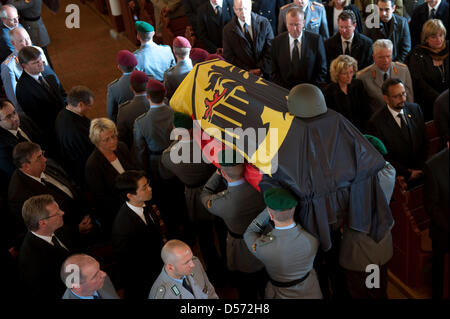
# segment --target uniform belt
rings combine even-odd
[[[40,16],[36,17],[29,18],[27,17],[21,16],[21,17],[23,20],[31,22],[39,20],[41,18]]]
[[[243,239],[243,235],[241,235],[234,233],[229,230],[228,231],[229,233],[233,238],[238,239]]]
[[[299,279],[288,282],[280,282],[276,281],[271,278],[269,278],[271,283],[275,286],[278,287],[290,287],[302,282],[309,276],[310,272],[308,272],[305,276]]]

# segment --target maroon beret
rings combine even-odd
[[[177,36],[173,41],[173,45],[174,47],[185,48],[191,48],[191,45],[189,41],[185,38],[181,36]]]
[[[205,60],[209,53],[205,50],[201,48],[192,48],[190,52],[190,58],[194,61],[201,62],[205,61]]]
[[[120,50],[117,56],[117,61],[119,65],[129,67],[135,67],[137,64],[137,60],[134,54],[127,50]]]
[[[210,54],[206,57],[205,61],[213,60],[215,59],[219,59],[223,61],[224,61],[224,59],[221,55],[215,54]]]
[[[130,78],[130,82],[133,83],[147,83],[147,82],[149,79],[147,75],[143,72],[141,71],[135,70],[131,73]]]
[[[152,79],[149,79],[146,86],[147,91],[154,92],[161,91],[165,91],[165,87],[164,86],[160,81]]]

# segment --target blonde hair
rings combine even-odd
[[[339,75],[343,70],[349,68],[347,67],[352,67],[355,73],[358,71],[357,62],[353,57],[346,55],[339,55],[338,57],[331,62],[330,69],[330,76],[332,81],[336,83],[338,82],[338,79]]]
[[[90,124],[89,137],[91,141],[94,145],[98,145],[100,141],[100,134],[103,132],[114,131],[115,134],[117,134],[117,130],[116,126],[113,121],[107,118],[97,118],[92,120]]]
[[[423,25],[421,35],[421,42],[422,44],[426,44],[426,42],[427,38],[433,35],[438,35],[436,34],[442,33],[445,39],[446,33],[446,29],[441,20],[439,19],[430,19]]]

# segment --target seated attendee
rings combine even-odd
[[[128,145],[130,149],[133,149],[133,131],[135,119],[149,110],[150,104],[146,96],[146,85],[149,79],[147,75],[143,72],[135,70],[132,73],[130,77],[130,84],[134,95],[133,99],[119,105],[119,109],[117,117],[117,121],[118,139]]]
[[[191,58],[193,66],[198,63],[201,62],[205,61],[206,57],[209,55],[208,51],[205,50],[201,48],[192,48],[189,56]]]
[[[355,27],[358,33],[363,33],[363,26],[361,16],[358,9],[355,5],[350,2],[354,1],[346,0],[330,0],[325,7],[327,21],[329,32],[329,36],[331,37],[339,31],[338,20],[339,15],[345,10],[348,10],[354,13],[356,26]]]
[[[153,284],[148,297],[150,299],[219,299],[214,288],[208,278],[199,259],[194,256],[189,246],[180,240],[170,240],[164,246],[161,251],[161,255],[164,265],[160,274]]]
[[[136,57],[137,61],[136,69],[145,73],[149,76],[159,81],[163,81],[163,73],[169,68],[175,65],[175,60],[171,48],[167,45],[158,45],[153,41],[154,31],[153,26],[146,22],[142,21],[137,21],[136,24],[137,38],[140,43],[140,48],[135,51],[134,53]]]
[[[23,110],[44,132],[49,139],[54,140],[54,126],[56,117],[61,109],[65,108],[65,103],[66,93],[58,81],[54,74],[43,74],[44,70],[44,64],[41,57],[41,51],[33,47],[30,46],[22,48],[19,52],[18,57],[19,61],[22,66],[24,71],[21,75],[17,83],[16,92],[17,101]]]
[[[112,246],[115,257],[119,264],[120,276],[120,280],[124,288],[125,299],[146,299],[153,283],[157,277],[161,269],[162,263],[159,257],[161,249],[164,244],[162,235],[160,232],[160,221],[158,216],[149,202],[152,198],[152,189],[143,171],[137,171],[129,170],[117,176],[115,184],[122,197],[126,201],[119,211],[114,221],[112,231]]]
[[[440,19],[444,25],[445,29],[448,29],[449,13],[449,6],[448,1],[442,0],[426,0],[424,4],[422,0],[422,3],[414,8],[414,11],[412,12],[411,19],[409,26],[410,27],[412,44],[413,47],[421,43],[421,35],[424,23],[431,19]],[[446,38],[448,40],[448,34]],[[412,1],[406,1],[409,2],[414,2]]]
[[[204,3],[197,8],[197,16],[196,35],[203,45],[206,50],[210,53],[221,53],[223,43],[222,39],[223,31],[223,27],[233,18],[233,0],[211,0]]]
[[[193,67],[192,62],[189,56],[191,48],[191,45],[187,39],[183,37],[179,36],[173,40],[173,48],[177,63],[176,65],[168,69],[164,73],[164,85],[166,89],[166,95],[169,100],[172,96],[178,87]]]
[[[425,125],[421,109],[418,104],[406,102],[407,98],[407,94],[403,82],[399,79],[392,78],[387,80],[383,83],[382,90],[385,106],[373,115],[368,124],[368,133],[380,139],[389,151],[385,158],[388,161],[394,166],[398,176],[403,176],[410,187],[414,186],[422,182],[423,172],[423,168],[427,154],[427,147],[428,141],[426,136]]]
[[[4,60],[15,50],[10,40],[9,31],[15,28],[20,25],[19,22],[19,18],[17,9],[12,5],[7,4],[0,7],[0,17],[1,21],[0,28],[1,29],[0,34],[0,61]]]
[[[61,281],[59,275],[62,264],[67,257],[76,250],[76,245],[71,239],[62,232],[58,232],[64,224],[63,217],[64,213],[51,195],[41,195],[31,197],[25,201],[21,214],[28,230],[21,248],[18,262],[21,282],[24,286],[22,292],[27,299],[39,299],[54,300],[61,299],[65,289],[65,285]]]
[[[118,79],[116,79],[112,82],[108,84],[107,89],[107,115],[112,121],[116,122],[118,109],[119,104],[123,103],[133,98],[133,93],[130,87],[130,76],[137,64],[137,60],[134,54],[127,50],[120,50],[117,56],[118,69],[122,72],[122,76]]]
[[[250,224],[244,234],[244,239],[250,252],[263,262],[270,278],[267,284],[264,298],[269,299],[323,299],[317,275],[313,267],[314,260],[319,246],[319,240],[304,230],[302,226],[294,221],[294,214],[298,203],[295,197],[287,190],[280,188],[269,188],[264,193],[264,200],[267,206]]]
[[[394,14],[396,7],[394,0],[378,0],[377,4],[379,12],[379,26],[374,23],[367,25],[366,23],[364,34],[370,38],[374,42],[380,39],[389,39],[393,45],[392,57],[393,61],[403,62],[411,48],[411,38],[407,19],[396,14]]]
[[[356,22],[354,12],[345,9],[338,17],[338,32],[334,35],[325,41],[324,45],[325,47],[327,58],[327,65],[330,66],[331,62],[339,55],[343,54],[351,56],[357,60],[358,64],[358,69],[360,70],[372,64],[373,63],[372,54],[372,40],[358,31],[355,30],[356,26]]]
[[[384,81],[389,78],[395,78],[400,79],[405,87],[407,95],[407,102],[414,102],[413,87],[410,72],[406,65],[398,62],[392,62],[392,42],[389,40],[376,40],[373,45],[373,57],[374,63],[367,67],[357,73],[356,78],[362,80],[365,89],[369,97],[369,102],[372,112],[374,112],[384,107],[384,100],[381,88]]]
[[[134,157],[126,145],[122,142],[118,141],[117,129],[113,121],[105,118],[92,119],[89,131],[89,137],[91,141],[95,146],[94,150],[87,160],[85,168],[85,180],[87,190],[92,194],[97,213],[106,233],[110,232],[113,220],[123,203],[120,199],[114,185],[115,178],[124,171],[137,168]]]
[[[19,233],[24,231],[24,226],[21,217],[22,206],[26,200],[32,196],[44,194],[48,194],[52,195],[66,213],[64,219],[66,224],[81,234],[87,234],[92,230],[93,226],[90,215],[90,210],[85,203],[85,199],[82,195],[79,189],[69,178],[65,172],[58,164],[53,161],[48,161],[39,145],[31,142],[21,142],[14,147],[12,155],[14,164],[17,168],[14,172],[11,178],[8,190],[8,200],[10,211],[17,219],[17,225]]]
[[[437,19],[431,19],[424,24],[421,36],[421,44],[415,46],[408,56],[407,62],[412,78],[415,95],[415,100],[422,108],[425,121],[433,120],[433,106],[436,99],[440,93],[449,88],[449,42],[445,40],[446,30],[441,20]]]
[[[15,50],[5,59],[1,65],[1,76],[6,96],[13,104],[16,108],[18,112],[23,113],[22,109],[17,101],[16,94],[16,90],[17,82],[22,74],[23,69],[18,59],[18,52],[24,47],[32,45],[28,32],[23,28],[19,26],[10,31],[9,32],[11,43]],[[56,75],[48,64],[48,62],[43,51],[40,47],[32,46],[41,52],[41,57],[44,64],[44,68],[43,75],[51,74],[54,75],[59,84],[59,80]]]
[[[258,76],[262,76],[267,79],[270,79],[270,46],[274,36],[270,23],[267,19],[252,12],[252,2],[249,0],[234,0],[233,8],[235,15],[230,22],[226,24],[223,30],[223,56],[227,62]]]
[[[94,94],[87,87],[81,86],[75,86],[70,91],[67,98],[68,104],[65,108],[61,110],[56,119],[55,124],[55,130],[57,139],[59,143],[60,153],[64,159],[64,167],[72,179],[82,186],[84,185],[84,168],[87,160],[94,148],[94,146],[89,139],[89,134],[90,120],[86,114],[92,109],[94,102]]]
[[[449,138],[449,120],[450,122],[449,113],[449,88],[442,93],[440,95],[435,101],[434,106],[434,123],[438,132],[441,142],[442,147],[444,147],[446,142]]]
[[[61,279],[67,288],[62,297],[62,299],[115,299],[120,299],[108,275],[103,271],[100,268],[99,262],[89,255],[83,254],[75,254],[68,257],[61,266]],[[73,275],[78,274],[78,276]]]
[[[352,57],[345,55],[340,55],[331,63],[330,72],[332,83],[327,86],[324,91],[324,95],[328,108],[332,109],[340,113],[356,126],[361,132],[365,132],[367,122],[370,118],[371,112],[368,102],[368,97],[361,80],[352,78],[357,71],[357,61]]]
[[[206,61],[217,59],[221,60],[222,61],[226,60],[223,57],[223,56],[216,54],[208,54],[208,55],[205,60]]]

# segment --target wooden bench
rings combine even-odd
[[[407,191],[401,177],[397,179],[392,200],[390,206],[395,223],[392,230],[394,254],[389,267],[392,273],[407,285],[411,287],[417,287],[431,284],[431,259],[432,255],[431,246],[431,241],[428,230],[430,222],[423,205],[423,186]]]

